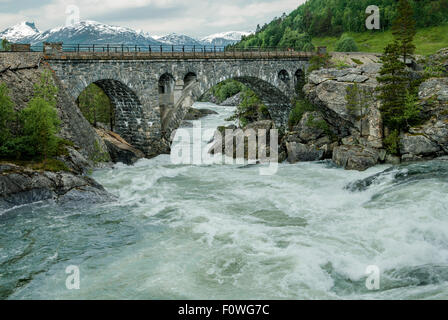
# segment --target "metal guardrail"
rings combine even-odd
[[[178,59],[183,58],[187,59],[204,58],[274,58],[302,57],[308,58],[318,53],[312,52],[302,52],[293,48],[281,47],[253,47],[239,48],[231,46],[207,46],[185,45],[149,45],[145,46],[141,45],[109,44],[67,44],[57,43],[49,44],[45,43],[41,45],[34,45],[30,47],[30,52],[43,52],[48,59],[111,59],[120,57],[123,59],[143,59],[160,58],[167,59],[174,58]]]

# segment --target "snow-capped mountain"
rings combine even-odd
[[[43,42],[62,42],[65,44],[114,44],[137,45],[145,46],[150,45],[169,45],[224,46],[238,42],[244,34],[249,36],[250,32],[240,32],[236,31],[220,33],[211,35],[200,40],[188,36],[173,33],[163,36],[151,36],[149,33],[128,28],[108,25],[93,21],[82,21],[78,23],[70,26],[56,28],[42,32],[37,29],[34,23],[28,22],[23,22],[15,26],[9,28],[0,33],[0,40],[5,38],[11,42],[20,43],[29,43],[33,45],[39,45]]]
[[[247,36],[251,34],[251,32],[231,31],[228,32],[220,33],[210,35],[201,39],[201,43],[202,42],[209,45],[220,46],[226,46],[231,44],[235,44],[237,42],[241,40],[242,36]]]
[[[17,42],[26,37],[31,37],[35,35],[40,34],[40,31],[38,30],[33,22],[22,22],[5,30],[2,32],[0,32],[0,39],[6,39],[11,42]]]
[[[193,38],[186,35],[181,35],[174,33],[173,33],[163,36],[157,36],[153,37],[157,40],[167,45],[195,45],[199,46],[203,45],[203,43]]]
[[[116,44],[149,45],[157,45],[161,43],[144,33],[136,31],[132,29],[128,28],[113,26],[108,25],[93,21],[82,21],[78,23],[70,26],[56,28],[40,33],[25,37],[19,40],[23,43],[40,44],[45,41],[48,42],[62,42],[65,44]]]

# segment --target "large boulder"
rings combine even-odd
[[[0,166],[0,210],[4,210],[15,206],[28,204],[39,201],[48,200],[53,200],[59,203],[68,204],[66,203],[80,201],[83,203],[93,203],[109,201],[114,198],[104,188],[89,177],[75,174],[71,172],[55,172],[37,171],[28,169],[11,164],[4,164]]]
[[[241,104],[242,100],[242,94],[241,92],[227,99],[218,105],[223,106],[238,106]]]
[[[292,141],[293,142],[286,142],[286,145],[288,157],[287,160],[291,163],[311,161],[316,161],[324,159],[325,150],[316,148],[317,146],[304,144]]]
[[[264,120],[251,123],[242,129],[238,129],[233,125],[226,127],[218,127],[215,133],[213,141],[210,141],[213,143],[209,150],[209,154],[225,154],[226,156],[236,158],[240,156],[237,152],[238,150],[237,146],[244,146],[244,158],[254,160],[249,151],[248,141],[254,141],[257,143],[254,150],[256,151],[256,158],[258,159],[258,153],[262,151],[268,158],[270,154],[270,130],[276,128],[272,120]],[[259,151],[260,146],[259,141],[266,142]],[[259,159],[260,160],[266,160],[264,159]]]
[[[309,142],[318,139],[326,134],[326,132],[322,125],[318,124],[326,123],[321,113],[316,111],[312,112],[307,112],[303,115],[301,120],[298,125],[293,128],[293,131],[297,132],[300,139],[305,142]]]
[[[129,165],[133,164],[140,159],[145,157],[144,153],[134,147],[117,134],[111,131],[100,129],[96,129],[99,136],[101,136],[107,147],[112,161],[116,163],[120,162]]]
[[[184,116],[184,120],[197,120],[206,116],[214,114],[218,114],[217,112],[212,110],[206,109],[201,109],[189,108],[189,109],[185,117]]]
[[[365,147],[358,145],[343,145],[334,148],[333,155],[333,162],[347,170],[354,170],[363,171],[378,164],[379,158],[379,151],[373,148]]]
[[[423,134],[408,134],[401,135],[400,142],[400,151],[402,155],[409,154],[419,156],[428,156],[436,153],[441,150],[439,146]]]

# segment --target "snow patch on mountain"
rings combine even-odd
[[[33,22],[27,22],[25,21],[18,24],[7,29],[0,33],[0,39],[6,39],[10,42],[17,42],[26,37],[34,36],[35,35],[40,33],[40,32],[37,28]]]
[[[160,43],[142,31],[138,31],[128,28],[108,25],[93,21],[82,21],[73,25],[55,28],[32,36],[21,39],[21,41],[33,44],[40,44],[45,41],[48,42],[62,42],[65,44],[116,44],[139,45],[159,45]]]
[[[202,43],[196,39],[185,35],[181,35],[174,33],[173,33],[163,36],[159,36],[155,39],[167,45],[202,45]]]
[[[253,32],[235,31],[230,31],[228,32],[218,33],[210,35],[201,39],[201,41],[207,44],[216,45],[226,45],[233,44],[241,40],[242,36],[247,36],[251,34]]]
[[[130,28],[108,25],[94,21],[86,20],[73,25],[54,28],[41,33],[32,22],[23,22],[7,29],[0,33],[0,39],[6,38],[8,41],[18,43],[29,43],[33,45],[40,45],[44,42],[62,42],[65,44],[113,44],[136,45],[144,46],[151,45],[161,45],[210,46],[226,46],[240,41],[243,35],[248,36],[251,32],[232,31],[214,34],[203,38],[199,40],[189,36],[180,34],[173,33],[162,36],[156,36],[142,30],[135,30]]]

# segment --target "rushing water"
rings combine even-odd
[[[380,165],[365,172],[345,171],[335,167],[329,162],[281,164],[275,176],[261,176],[257,166],[219,165],[172,165],[169,156],[165,155],[149,160],[141,160],[134,166],[117,165],[113,168],[96,171],[92,176],[119,198],[116,202],[95,206],[57,207],[50,203],[43,203],[17,208],[0,214],[0,297],[12,299],[48,298],[53,299],[365,299],[448,299],[448,162],[437,161],[392,168]],[[214,128],[233,112],[233,108],[205,105],[220,112],[203,119],[202,127]],[[65,269],[71,265],[80,266],[81,290],[67,290]],[[371,291],[366,288],[366,267],[374,264],[380,268],[380,290]]]

